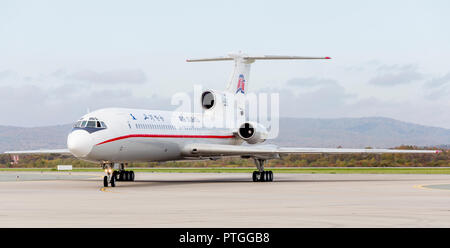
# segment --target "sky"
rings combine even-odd
[[[252,67],[247,89],[256,92],[278,92],[280,96],[280,115],[288,117],[328,118],[381,116],[424,125],[450,128],[450,62],[449,1],[344,1],[132,1],[44,1],[1,0],[0,5],[0,114],[0,125],[39,126],[71,123],[90,110],[106,107],[125,107],[155,109],[176,109],[170,103],[171,96],[179,92],[192,92],[194,83],[217,90],[225,89],[233,62],[185,63],[186,58],[224,56],[231,52],[242,51],[251,55],[274,54],[308,56],[331,56],[332,60],[316,61],[257,61]]]

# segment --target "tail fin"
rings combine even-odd
[[[234,94],[246,94],[246,89],[247,91],[251,64],[257,60],[282,60],[305,59],[332,59],[329,57],[313,57],[291,56],[270,55],[256,56],[249,56],[241,52],[237,53],[232,53],[225,57],[218,57],[195,59],[187,59],[186,62],[196,62],[219,61],[234,60],[234,68],[227,85],[227,91]]]

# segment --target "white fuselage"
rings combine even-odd
[[[181,155],[182,146],[189,143],[232,144],[238,145],[243,141],[233,134],[233,130],[229,128],[206,128],[198,124],[201,118],[200,114],[174,112],[168,111],[116,108],[107,108],[92,112],[82,117],[75,125],[67,140],[67,146],[73,155],[81,159],[94,162],[139,162],[160,161],[181,160],[186,158]]]

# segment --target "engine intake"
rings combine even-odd
[[[201,104],[203,108],[207,110],[213,108],[216,104],[216,98],[214,93],[210,91],[206,91],[202,93],[201,98]]]
[[[258,124],[254,123],[246,122],[241,125],[238,130],[238,134],[240,138],[246,141],[247,143],[252,144],[260,143],[265,141],[268,135],[268,133],[266,129],[262,126]]]

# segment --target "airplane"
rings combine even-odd
[[[232,156],[253,159],[257,170],[253,172],[252,177],[253,182],[270,182],[274,180],[273,172],[264,169],[265,161],[289,154],[333,154],[372,153],[376,154],[389,153],[440,153],[436,150],[362,149],[279,147],[275,145],[262,144],[266,141],[268,129],[258,123],[246,121],[243,105],[244,97],[247,93],[250,68],[252,63],[258,60],[301,60],[332,59],[327,57],[280,56],[276,55],[251,56],[241,52],[222,57],[187,59],[186,62],[234,61],[234,67],[225,91],[207,90],[202,93],[200,101],[203,113],[182,112],[124,108],[104,108],[89,113],[81,117],[74,125],[67,138],[67,148],[63,149],[20,151],[8,151],[4,154],[42,154],[49,153],[70,154],[80,159],[100,164],[106,173],[103,179],[103,187],[115,187],[117,181],[135,181],[134,171],[124,170],[129,162],[173,161],[184,160],[215,159]],[[234,95],[238,112],[241,116],[237,128],[196,126],[192,124],[199,122],[203,114],[213,113],[221,110],[220,106],[225,99],[220,99],[225,95]]]

